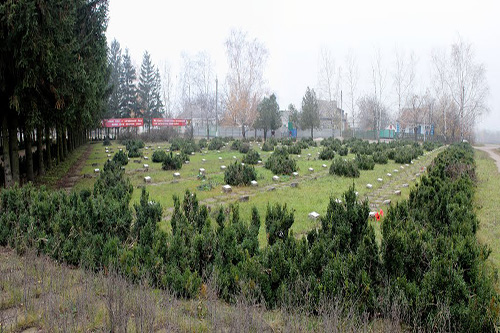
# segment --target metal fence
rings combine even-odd
[[[241,127],[232,127],[226,126],[222,127],[218,127],[216,136],[216,130],[214,126],[209,126],[208,131],[209,137],[213,137],[217,136],[222,137],[227,137],[242,138],[243,136]],[[340,137],[340,131],[337,129],[314,129],[313,134],[314,138]],[[201,126],[199,127],[194,127],[193,132],[195,137],[200,138],[207,137],[207,126]],[[262,130],[247,129],[245,133],[245,137],[264,137],[264,131]],[[278,138],[289,137],[290,134],[287,128],[281,128],[276,130],[274,136]],[[297,130],[297,138],[306,138],[311,136],[310,130]],[[271,131],[268,131],[267,136],[271,138],[272,134]]]

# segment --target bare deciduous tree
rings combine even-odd
[[[479,64],[475,62],[474,52],[471,44],[467,43],[460,36],[458,41],[452,45],[448,79],[448,83],[450,94],[455,104],[458,109],[460,126],[459,131],[461,140],[467,136],[471,136],[474,127],[477,121],[482,115],[488,111],[486,100],[489,90],[485,75],[485,68],[483,64]]]
[[[487,103],[487,98],[489,90],[486,78],[484,65],[476,62],[473,49],[471,44],[467,43],[460,37],[458,41],[451,46],[451,51],[449,59],[444,52],[433,51],[432,55],[434,87],[437,97],[436,107],[438,112],[443,115],[440,127],[447,139],[455,140],[458,139],[470,138],[473,134],[474,127],[481,116],[489,111]]]
[[[243,138],[246,135],[246,127],[251,126],[256,118],[257,112],[257,107],[262,95],[264,83],[264,70],[268,55],[268,51],[262,43],[256,39],[250,40],[246,32],[233,29],[225,43],[226,47],[226,53],[229,66],[228,72],[226,80],[227,85],[226,100],[226,123],[241,126]]]
[[[393,83],[396,93],[398,107],[398,111],[397,118],[399,119],[401,116],[402,108],[408,101],[412,97],[413,93],[413,86],[415,78],[415,74],[416,60],[415,56],[412,51],[407,58],[404,51],[396,48],[395,53],[395,60],[393,76]]]
[[[175,99],[173,90],[174,92],[172,73],[171,67],[168,61],[164,61],[162,68],[162,97],[165,108],[166,117],[169,118],[173,116],[174,102]]]
[[[338,109],[337,104],[341,88],[341,68],[335,69],[335,61],[329,49],[324,47],[320,48],[319,61],[318,84],[319,99],[328,101],[325,103],[327,116],[331,119],[331,124],[333,128],[337,127],[341,129],[341,120],[340,109]]]
[[[356,98],[357,86],[359,78],[359,74],[357,61],[355,55],[350,50],[346,58],[346,74],[345,78],[348,92],[349,103],[348,107],[352,118],[352,133],[354,137],[354,133],[355,123],[357,115],[356,110]]]
[[[383,68],[381,51],[378,47],[376,50],[375,56],[372,62],[372,80],[374,88],[374,93],[375,103],[372,105],[377,108],[382,106],[384,101],[383,100],[386,81],[387,71]],[[376,138],[379,139],[380,130],[382,126],[381,122],[383,109],[380,108],[374,111],[378,113],[378,116],[376,117],[377,123],[375,127],[376,133]]]
[[[195,73],[194,78],[195,90],[195,101],[197,109],[197,116],[202,119],[204,119],[207,130],[207,139],[209,139],[209,126],[212,119],[215,115],[215,99],[213,86],[215,82],[214,79],[213,62],[210,56],[207,52],[199,52],[195,59]]]
[[[359,115],[360,127],[366,130],[375,130],[374,139],[379,137],[378,129],[380,126],[384,126],[388,124],[389,120],[387,109],[374,95],[368,95],[361,97],[358,101]]]

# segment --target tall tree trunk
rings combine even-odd
[[[7,116],[4,112],[2,119],[2,135],[3,153],[4,171],[5,187],[11,187],[13,184],[12,174],[11,167],[9,149],[10,143],[9,145],[8,125],[7,120]]]
[[[67,133],[67,129],[63,127],[61,131],[62,133],[62,137],[61,135],[63,150],[63,156],[65,160],[68,155],[68,150]]]
[[[9,143],[11,154],[11,163],[12,179],[14,183],[20,183],[19,159],[19,147],[17,138],[18,128],[18,117],[16,111],[11,114],[11,120],[9,126]]]
[[[42,138],[43,138],[41,126],[38,126],[36,131],[37,135],[37,142],[38,162],[38,174],[40,175],[44,175],[45,173],[45,169],[43,155],[43,143]]]
[[[242,128],[242,137],[245,138],[245,126],[243,123]]]
[[[264,142],[266,142],[267,138],[267,129],[264,129]]]
[[[311,128],[311,139],[313,139],[313,125]]]
[[[24,136],[25,142],[25,147],[27,174],[27,180],[33,182],[34,180],[33,160],[32,143],[32,131],[28,130],[27,129]]]
[[[58,165],[61,161],[62,156],[61,152],[60,137],[60,131],[59,126],[56,125],[56,153],[57,151],[56,160]]]
[[[46,163],[47,167],[47,169],[50,169],[52,166],[52,162],[51,143],[50,132],[50,128],[47,124],[45,127],[45,137],[46,145],[47,159]]]

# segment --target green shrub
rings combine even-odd
[[[182,166],[186,160],[187,156],[186,155],[182,153],[178,155],[173,155],[172,151],[168,154],[166,154],[162,164],[162,169],[165,170],[178,170],[182,168]]]
[[[278,239],[284,240],[288,238],[289,234],[289,230],[292,225],[294,221],[294,210],[289,211],[287,207],[286,202],[283,206],[277,203],[273,206],[268,204],[267,207],[265,222],[268,244],[272,246]]]
[[[239,140],[236,140],[232,142],[231,147],[232,150],[237,150],[235,151],[239,150],[242,144],[243,143]]]
[[[126,150],[131,150],[135,148],[136,150],[144,148],[144,143],[142,140],[138,140],[130,139],[131,140],[126,140],[124,143],[126,147]]]
[[[247,143],[242,143],[239,148],[239,152],[244,154],[248,153],[250,149],[250,145]]]
[[[301,154],[301,147],[297,144],[292,144],[288,146],[287,150],[289,154],[293,154],[297,155]]]
[[[382,152],[374,152],[372,156],[373,156],[373,161],[378,164],[387,164],[388,162],[388,153],[384,151]]]
[[[337,151],[337,153],[341,156],[347,156],[348,154],[348,147],[344,145],[345,146],[341,146]]]
[[[164,161],[167,155],[167,154],[165,151],[161,150],[155,150],[152,155],[152,162],[156,163],[160,163]]]
[[[357,163],[355,161],[349,160],[339,157],[333,159],[333,161],[331,167],[330,165],[329,173],[332,175],[336,175],[340,176],[356,178],[360,176],[360,174]]]
[[[142,157],[142,152],[136,147],[132,147],[128,152],[128,156],[129,158],[133,158]]]
[[[224,180],[226,184],[233,186],[246,185],[250,185],[251,181],[256,179],[257,175],[254,166],[244,165],[240,163],[236,162],[233,164],[228,166],[224,174]]]
[[[217,137],[212,139],[211,138],[210,144],[209,142],[208,149],[211,150],[219,150],[223,148],[224,146],[224,142],[221,137]]]
[[[265,168],[271,170],[275,174],[287,175],[291,175],[293,172],[297,171],[297,167],[295,159],[290,158],[288,153],[286,149],[282,148],[281,149],[277,148],[264,164]]]
[[[198,141],[198,145],[200,149],[206,148],[208,145],[208,140],[204,138],[203,138]]]
[[[126,154],[122,151],[119,151],[114,155],[112,160],[117,163],[121,165],[122,166],[124,166],[128,164],[128,158]]]
[[[103,146],[110,146],[111,144],[111,142],[109,138],[108,137],[105,137],[104,141],[103,139]]]
[[[325,147],[321,152],[319,156],[320,159],[323,160],[329,160],[333,159],[335,155],[335,151],[330,147]]]
[[[254,165],[258,164],[258,161],[261,160],[260,154],[257,151],[253,150],[249,150],[247,154],[243,157],[242,162],[246,164],[249,164]]]
[[[375,165],[375,163],[373,157],[369,155],[365,155],[357,154],[355,160],[359,169],[362,170],[373,170]]]
[[[269,142],[269,140],[265,142],[264,143],[262,146],[262,150],[266,152],[272,151],[274,150],[274,146],[273,144]]]

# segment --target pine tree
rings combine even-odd
[[[308,87],[302,101],[302,112],[300,121],[302,129],[311,129],[311,138],[313,138],[313,129],[320,126],[319,107],[317,98],[314,90]]]
[[[145,51],[142,62],[140,74],[138,87],[139,103],[139,108],[141,113],[144,118],[146,126],[148,127],[148,131],[150,130],[152,122],[153,114],[155,107],[154,103],[155,77],[155,70],[154,66],[151,61],[149,53]]]
[[[267,132],[270,130],[275,130],[279,128],[281,124],[281,118],[278,104],[276,100],[276,97],[273,93],[269,98],[265,96],[258,106],[258,113],[257,118],[254,124],[255,128],[264,130],[264,140],[268,139],[267,138]]]
[[[120,80],[121,99],[120,106],[120,116],[126,118],[131,116],[136,113],[137,109],[137,88],[135,84],[136,78],[136,72],[134,67],[132,64],[128,49],[126,49],[123,58],[123,71]]]
[[[158,68],[156,68],[154,79],[153,94],[153,103],[152,103],[154,106],[152,112],[152,117],[154,118],[158,118],[163,116],[164,112],[164,107],[161,96],[162,86],[161,77],[160,72]]]
[[[122,55],[120,44],[115,38],[110,45],[108,60],[109,62],[110,72],[110,76],[108,86],[110,90],[110,94],[108,99],[107,108],[105,116],[107,118],[120,117],[120,101],[122,100],[121,91],[120,79],[123,74]]]

